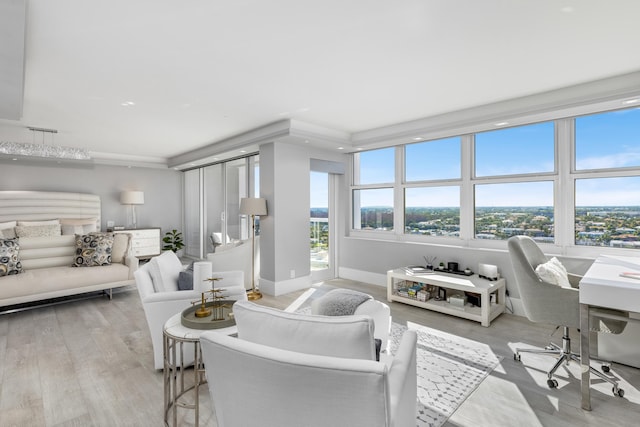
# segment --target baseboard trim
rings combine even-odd
[[[288,280],[276,282],[261,278],[259,281],[260,285],[259,288],[262,293],[272,296],[278,296],[299,290],[306,289],[312,286],[312,280],[310,275]]]

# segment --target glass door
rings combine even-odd
[[[334,254],[334,234],[332,224],[332,210],[334,209],[332,201],[333,192],[332,188],[333,178],[330,173],[312,171],[310,174],[310,266],[312,281],[317,282],[331,279],[335,277]]]

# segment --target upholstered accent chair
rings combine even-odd
[[[238,338],[231,337],[211,331],[204,332],[200,339],[210,393],[220,427],[259,425],[263,427],[290,427],[302,425],[310,427],[341,426],[359,427],[386,426],[416,426],[417,379],[416,374],[416,347],[417,337],[415,331],[405,332],[395,356],[384,362],[375,361],[373,322],[370,316],[322,316],[291,313],[259,306],[250,302],[240,301],[233,304],[238,330]]]

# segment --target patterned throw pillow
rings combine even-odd
[[[17,239],[0,239],[0,276],[13,275],[22,273],[22,267],[19,255],[19,245]]]
[[[85,235],[76,235],[76,251],[74,267],[87,267],[109,265],[111,264],[111,256],[114,238],[113,233],[94,233]]]

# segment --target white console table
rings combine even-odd
[[[140,259],[147,259],[161,254],[161,228],[138,228],[136,229],[125,229],[112,231],[115,233],[127,233],[131,234],[131,249],[134,256]]]
[[[479,322],[486,327],[490,326],[491,321],[505,311],[505,279],[499,279],[495,281],[491,281],[481,278],[476,275],[467,276],[438,272],[431,274],[407,274],[405,270],[401,268],[387,271],[387,298],[389,302],[395,301],[459,317]],[[435,286],[449,290],[454,290],[476,294],[480,296],[480,307],[467,304],[463,307],[457,307],[444,300],[430,299],[426,301],[421,301],[416,298],[402,296],[397,293],[397,288],[409,282]],[[491,294],[495,294],[494,301],[491,303]]]

